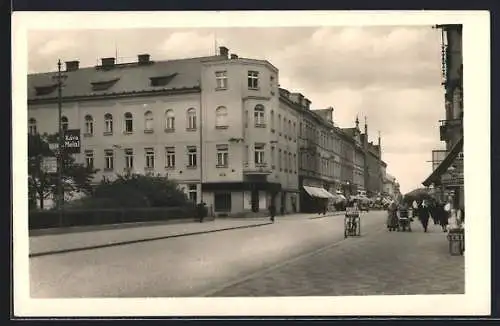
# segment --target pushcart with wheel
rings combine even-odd
[[[346,238],[350,236],[360,236],[361,232],[360,214],[358,209],[354,207],[347,207],[346,210],[344,222],[344,237]]]
[[[405,209],[400,209],[398,212],[398,231],[402,230],[400,231],[406,232],[404,231],[412,232],[411,225],[411,220],[412,220],[410,211]]]

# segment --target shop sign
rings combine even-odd
[[[80,153],[81,149],[81,136],[80,129],[68,129],[64,134],[64,147],[66,152],[68,153],[77,154],[75,153]]]
[[[57,158],[55,157],[44,157],[42,161],[42,170],[46,173],[56,173],[57,171]]]

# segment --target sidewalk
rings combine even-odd
[[[212,221],[207,221],[203,223],[195,222],[178,223],[164,222],[139,223],[135,226],[130,224],[126,226],[118,225],[107,225],[91,227],[82,227],[80,232],[76,231],[79,228],[74,228],[68,232],[64,233],[49,234],[33,236],[29,238],[30,257],[100,248],[169,238],[245,228],[264,226],[271,223],[268,217],[257,217],[253,218],[218,218]],[[310,213],[301,213],[299,214],[291,214],[283,216],[277,216],[276,221],[290,221],[301,219],[315,217]],[[344,212],[331,212],[324,217],[342,214]]]

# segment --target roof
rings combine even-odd
[[[357,128],[353,127],[355,128],[341,128],[341,130],[349,136],[352,137],[354,137],[356,132]]]
[[[453,146],[449,153],[446,157],[431,174],[427,179],[422,182],[423,186],[428,186],[433,183],[438,182],[442,174],[449,168],[451,164],[462,150],[463,148],[463,135],[458,142]]]
[[[145,64],[132,63],[122,64],[117,64],[111,69],[103,69],[102,66],[81,68],[73,71],[62,71],[63,76],[67,76],[64,81],[63,98],[80,97],[92,97],[106,95],[113,95],[170,90],[177,90],[195,88],[200,86],[202,62],[221,59],[217,56],[176,60],[152,62]],[[28,100],[37,100],[52,99],[57,97],[57,91],[55,77],[58,72],[48,72],[28,75]],[[163,77],[163,82],[158,86],[152,86],[150,77]],[[37,95],[36,87],[47,87],[48,94]]]

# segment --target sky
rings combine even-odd
[[[57,60],[66,61],[79,60],[82,67],[95,65],[100,58],[118,56],[118,63],[136,61],[138,54],[149,53],[154,61],[211,55],[215,54],[215,46],[226,46],[230,52],[242,57],[267,60],[279,69],[279,84],[292,92],[300,92],[312,101],[311,109],[334,107],[333,120],[340,127],[354,127],[355,115],[359,115],[361,129],[367,116],[369,139],[376,144],[379,130],[382,137],[382,158],[387,164],[387,172],[397,178],[403,194],[421,186],[421,182],[431,173],[431,150],[444,148],[444,143],[439,141],[439,120],[444,118],[444,89],[441,85],[441,59],[440,32],[430,26],[407,26],[324,27],[242,28],[152,29],[79,30],[57,31],[31,30],[28,35],[28,73],[53,71],[57,69]]]

